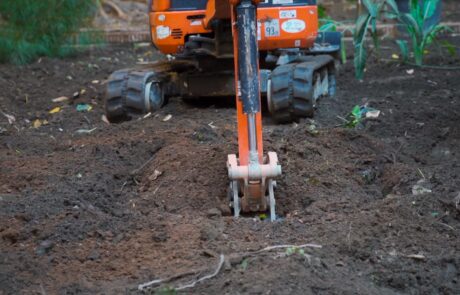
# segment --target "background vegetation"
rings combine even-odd
[[[76,43],[79,41],[75,34],[81,26],[87,25],[95,11],[97,1],[91,0],[0,0],[0,62],[11,62],[17,64],[21,64],[29,62],[40,56],[63,56],[72,52],[72,48],[68,46]]]

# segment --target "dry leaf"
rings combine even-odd
[[[408,255],[405,257],[419,260],[424,260],[427,258],[423,255],[419,254],[410,254],[412,255]]]
[[[110,124],[109,120],[107,119],[106,115],[102,115],[101,120],[102,118],[102,121],[108,124]]]
[[[78,134],[89,134],[93,132],[98,128],[96,127],[92,129],[80,129],[75,132]]]
[[[49,111],[50,115],[51,114],[59,113],[61,110],[61,108],[60,107],[56,107]]]
[[[68,100],[69,100],[69,98],[65,96],[62,96],[54,99],[52,99],[52,102],[58,103],[59,102],[64,102]]]
[[[160,172],[162,171],[154,170],[154,173],[147,178],[151,181],[157,180],[156,179],[164,173]]]
[[[9,124],[13,124],[16,120],[16,118],[12,115],[7,114],[2,112],[3,114],[7,119],[9,123]]]
[[[36,128],[40,128],[38,127],[42,126],[42,124],[41,120],[37,119],[33,122],[33,127]]]

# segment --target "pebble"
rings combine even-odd
[[[42,241],[39,246],[38,246],[36,251],[37,255],[41,256],[47,253],[54,247],[54,243],[53,242],[49,240],[44,240],[46,241]]]
[[[99,251],[95,250],[94,250],[88,255],[87,259],[92,261],[99,260],[100,256],[100,255]]]
[[[221,210],[220,210],[216,208],[212,208],[207,211],[207,217],[213,218],[214,217],[220,217],[222,214]]]

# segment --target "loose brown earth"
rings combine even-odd
[[[188,104],[173,98],[164,109],[147,118],[110,126],[102,121],[104,81],[112,71],[132,65],[140,58],[148,61],[158,57],[149,50],[126,46],[96,49],[65,60],[46,59],[24,67],[0,65],[0,141],[0,294],[133,294],[140,283],[197,269],[204,271],[169,282],[169,286],[178,286],[215,270],[221,252],[227,256],[263,248],[270,245],[315,243],[323,247],[289,255],[284,250],[267,252],[244,259],[231,259],[218,275],[185,291],[191,294],[458,294],[460,262],[460,126],[460,71],[416,69],[413,75],[406,74],[408,67],[389,62],[370,65],[365,82],[355,81],[349,62],[338,77],[340,93],[335,99],[323,99],[315,118],[319,133],[311,133],[311,121],[304,120],[296,124],[278,126],[266,119],[264,129],[266,150],[277,151],[284,171],[276,192],[280,220],[273,223],[259,220],[258,216],[235,219],[228,215],[227,196],[226,155],[236,151],[235,112],[230,102],[214,101],[199,104]],[[383,112],[378,119],[364,122],[355,129],[343,128],[341,119],[355,106],[366,102]],[[83,90],[87,92],[69,103],[52,103],[51,99]],[[424,178],[423,186],[433,192],[413,196],[412,187]],[[95,109],[86,113],[76,112],[76,103],[91,103]],[[33,129],[35,119],[47,120],[48,124]],[[94,129],[90,134],[78,134],[77,129]],[[4,114],[14,115],[16,121],[9,124]],[[47,113],[56,106],[62,106],[61,113]],[[434,57],[427,62],[438,63],[444,60]],[[169,121],[162,121],[169,114],[173,115]]]

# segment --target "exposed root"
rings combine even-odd
[[[225,261],[225,256],[222,254],[221,253],[219,263],[216,269],[212,274],[208,275],[205,276],[189,284],[178,287],[176,290],[181,290],[194,287],[196,284],[202,281],[213,278],[214,277],[220,272]]]
[[[147,289],[152,288],[158,285],[190,275],[196,274],[201,272],[204,270],[193,270],[178,274],[177,274],[165,279],[158,279],[138,285],[138,290],[142,291]],[[323,246],[316,244],[303,244],[301,245],[279,245],[271,246],[252,252],[248,252],[238,255],[242,257],[242,258],[256,255],[261,253],[278,249],[282,249],[295,248],[299,249],[304,248],[315,248],[319,249]],[[177,291],[182,290],[189,288],[193,288],[197,284],[201,282],[212,278],[218,275],[222,268],[225,262],[225,254],[220,254],[219,262],[214,272],[208,275],[202,277],[185,285],[179,286],[173,289]]]

